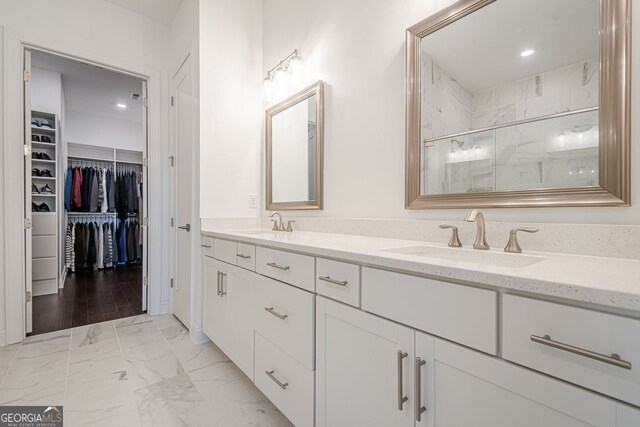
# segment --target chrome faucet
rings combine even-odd
[[[284,225],[282,216],[280,212],[276,211],[277,212],[273,212],[270,216],[271,220],[274,224],[273,225],[272,231],[284,231]],[[273,219],[275,215],[279,218],[277,219]]]
[[[491,249],[486,240],[486,230],[484,217],[482,213],[478,209],[474,209],[466,216],[465,221],[470,222],[476,222],[477,226],[477,232],[476,239],[473,245],[474,249],[482,250],[486,250]]]

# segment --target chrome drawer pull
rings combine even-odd
[[[291,268],[287,266],[281,266],[277,264],[274,262],[271,262],[266,264],[266,265],[272,267],[285,271],[289,270]]]
[[[415,362],[415,375],[414,384],[415,390],[414,392],[416,401],[415,410],[415,420],[420,422],[422,413],[426,411],[426,407],[421,405],[421,367],[427,363],[419,357],[416,357]]]
[[[281,389],[285,390],[288,385],[289,385],[287,381],[287,383],[283,383],[274,376],[274,370],[270,370],[272,371],[265,371],[265,374],[275,382]]]
[[[217,296],[220,296],[221,294],[220,288],[221,286],[221,274],[223,274],[219,271],[217,271]]]
[[[224,289],[224,279],[227,275],[226,273],[222,272],[220,274],[220,297],[224,297],[227,293]]]
[[[342,286],[346,286],[348,283],[348,281],[341,281],[334,279],[333,279],[329,276],[321,276],[320,275],[319,280],[323,281],[337,285]]]
[[[250,259],[251,257],[251,256],[243,254],[236,254],[237,257],[244,259]]]
[[[277,313],[274,309],[274,307],[265,307],[265,311],[266,311],[282,320],[285,320],[288,316],[287,314],[283,314]]]
[[[397,402],[398,410],[401,411],[403,410],[403,405],[409,398],[403,394],[403,368],[402,363],[404,358],[409,355],[401,350],[397,350],[397,365],[398,385],[397,383],[398,391]]]
[[[549,335],[540,336],[530,335],[530,341],[568,352],[619,367],[625,369],[631,370],[632,366],[630,362],[621,359],[619,355],[615,354],[608,355],[599,353],[584,349],[560,342],[552,340]]]
[[[201,247],[206,248],[211,248],[211,245],[202,244]]]

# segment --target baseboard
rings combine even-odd
[[[170,313],[169,308],[169,302],[167,301],[161,303],[159,309],[161,310],[157,313],[153,313],[158,315],[162,314],[166,314]]]
[[[66,280],[67,271],[66,268],[62,271],[60,278],[59,287],[60,289],[64,288],[64,284]]]
[[[202,330],[202,328],[192,323],[189,329],[189,333],[190,337],[194,343],[199,344],[203,344],[211,340],[206,336]]]
[[[0,347],[2,347],[6,346],[6,332],[7,331],[3,330],[1,331],[0,332]]]

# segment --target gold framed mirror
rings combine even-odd
[[[323,104],[324,83],[319,81],[266,110],[265,129],[266,153],[266,210],[303,210],[322,209],[323,203],[323,145],[324,141]]]
[[[461,0],[407,29],[406,179],[405,204],[407,209],[502,207],[623,206],[630,204],[630,0]]]

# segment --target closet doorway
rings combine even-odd
[[[146,80],[47,52],[27,49],[25,53],[24,115],[25,119],[25,199],[28,225],[26,239],[26,288],[27,294],[26,331],[32,335],[141,314],[147,310],[146,261],[146,248],[147,177],[144,162],[147,146]]]

